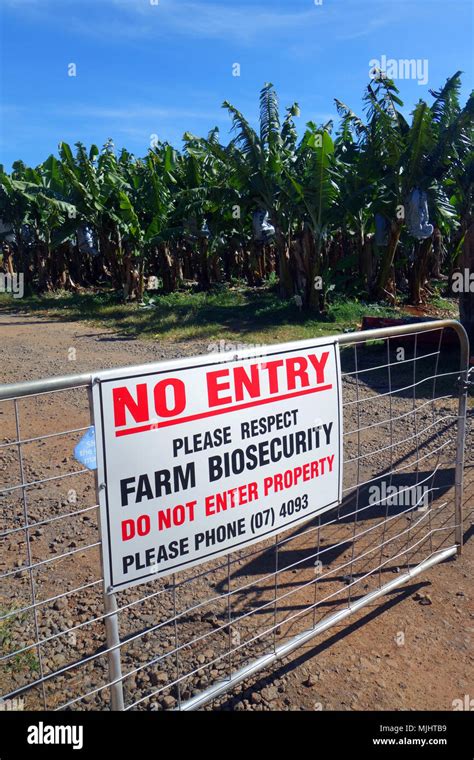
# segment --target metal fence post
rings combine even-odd
[[[124,706],[123,685],[121,664],[120,639],[116,597],[114,593],[108,593],[104,583],[104,589],[103,593],[104,599],[105,621],[107,654],[110,684],[110,705],[112,711],[124,711]],[[92,399],[92,385],[88,385],[88,397],[91,425],[94,425],[94,415]],[[102,556],[103,546],[102,542],[103,538],[101,525],[100,510],[98,512],[98,520],[100,539],[100,550]],[[97,503],[99,503],[99,489],[97,469],[95,471],[95,486]]]
[[[120,639],[117,610],[117,604],[115,594],[108,594],[104,588],[104,604],[106,616],[105,621],[107,648],[109,650],[107,654],[110,680],[111,706],[111,711],[124,711],[124,706],[123,687],[120,648]]]
[[[455,539],[457,546],[457,552],[459,556],[462,552],[463,540],[463,488],[464,466],[464,456],[466,432],[466,423],[469,370],[469,363],[470,349],[468,336],[464,328],[460,325],[459,335],[461,347],[461,371],[459,381],[458,428],[457,433],[455,475]]]

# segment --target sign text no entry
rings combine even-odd
[[[267,538],[310,519],[339,504],[342,495],[342,427],[339,349],[335,341],[313,340],[234,353],[220,354],[100,373],[94,380],[93,399],[96,430],[100,506],[103,541],[104,575],[109,591],[118,590],[190,567]]]

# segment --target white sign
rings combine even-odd
[[[340,503],[342,487],[342,425],[339,350],[337,342],[322,339],[167,362],[100,373],[93,381],[93,403],[96,429],[99,495],[103,541],[104,578],[110,592],[182,570],[262,540],[308,520]]]

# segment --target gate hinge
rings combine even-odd
[[[465,380],[460,377],[457,378],[457,384],[460,390],[464,391],[468,391],[470,387],[474,387],[474,366],[467,370],[467,376]]]

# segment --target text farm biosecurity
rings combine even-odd
[[[238,352],[232,360],[214,355],[101,373],[92,386],[96,430],[100,507],[104,544],[104,575],[109,590],[120,589],[194,565],[264,539],[336,506],[340,502],[342,485],[341,429],[342,425],[339,350],[336,342],[323,339],[263,348],[256,357],[251,352]]]

